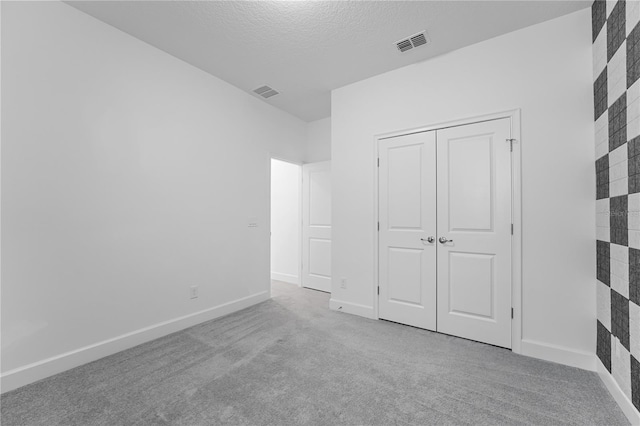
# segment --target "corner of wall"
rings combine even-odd
[[[307,163],[326,161],[331,159],[331,117],[327,117],[322,119],[307,123],[306,157],[305,159]]]
[[[607,389],[628,419],[632,425],[640,425],[640,412],[638,410],[620,387],[616,381],[603,364],[598,359],[597,364],[597,372],[600,378]]]
[[[4,393],[88,363],[159,338],[249,307],[270,299],[270,293],[262,292],[197,312],[147,327],[65,353],[5,372],[0,377],[0,390]]]

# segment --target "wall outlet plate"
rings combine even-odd
[[[198,286],[191,286],[190,289],[190,298],[193,299],[198,298]]]

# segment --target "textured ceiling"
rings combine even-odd
[[[557,1],[258,1],[69,1],[70,5],[179,58],[248,92],[266,84],[282,93],[265,101],[306,121],[313,121],[330,115],[330,90],[382,73],[587,7],[592,1]],[[396,50],[394,42],[426,29],[431,40],[430,44],[401,54]]]

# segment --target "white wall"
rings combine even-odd
[[[274,159],[271,162],[271,278],[277,280],[298,284],[300,283],[299,270],[300,266],[301,224],[301,202],[300,198],[301,192],[301,166],[287,162]]]
[[[166,324],[127,336],[124,343],[101,342],[181,317],[183,326],[269,297],[269,164],[271,155],[299,162],[304,160],[307,126],[303,122],[175,58],[59,2],[2,2],[2,336],[3,389],[29,381],[170,330]],[[189,300],[189,286],[199,285],[199,299]],[[199,316],[193,313],[222,306]],[[248,227],[249,221],[257,221],[258,227]]]
[[[344,309],[366,315],[373,314],[374,294],[374,187],[375,135],[519,108],[522,116],[523,220],[523,341],[527,344],[525,353],[594,368],[595,281],[594,262],[595,250],[593,122],[590,9],[578,12],[471,46],[433,59],[365,80],[333,91],[332,96],[333,232],[333,278],[332,297],[343,302]],[[348,278],[348,289],[340,289],[340,277]]]
[[[331,159],[331,118],[329,117],[308,123],[306,162],[310,163],[314,162],[327,161]]]

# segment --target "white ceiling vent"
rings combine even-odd
[[[423,32],[415,34],[405,39],[396,42],[397,49],[401,52],[405,52],[413,48],[421,46],[427,44],[429,41],[425,30]]]
[[[254,90],[253,91],[253,92],[266,99],[279,94],[279,92],[270,87],[265,85]]]

